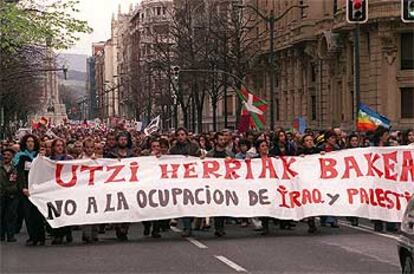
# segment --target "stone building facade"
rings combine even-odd
[[[157,66],[157,57],[154,48],[158,46],[171,44],[168,38],[168,27],[170,23],[172,12],[172,1],[168,0],[143,0],[130,12],[129,29],[129,33],[122,38],[124,43],[128,44],[123,53],[123,58],[125,61],[125,74],[121,81],[125,82],[125,87],[123,95],[125,108],[124,117],[144,120],[161,114],[163,121],[171,117],[171,99],[168,95],[170,92],[170,86],[165,69]]]
[[[348,130],[353,130],[355,122],[354,115],[356,106],[354,92],[354,34],[355,26],[345,22],[345,0],[322,1],[306,0],[249,0],[245,2],[268,14],[273,10],[277,16],[293,5],[309,5],[305,10],[294,8],[278,21],[275,28],[276,67],[275,96],[275,126],[291,127],[295,117],[304,117],[309,127],[318,128],[341,127]],[[413,25],[403,23],[400,18],[401,8],[399,0],[369,0],[369,21],[360,25],[360,40],[361,102],[391,119],[393,128],[402,129],[414,126],[414,46]],[[269,98],[269,66],[259,66],[253,71],[248,80],[264,98]],[[269,39],[261,40],[263,56],[269,55]],[[262,23],[257,32],[265,29],[266,25]]]

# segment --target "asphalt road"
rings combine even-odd
[[[24,243],[27,236],[24,232],[18,234],[18,243],[2,243],[0,249],[0,273],[234,273],[238,272],[259,273],[400,273],[396,242],[396,234],[378,234],[369,229],[373,226],[368,222],[364,222],[363,227],[355,229],[343,222],[340,228],[321,228],[318,233],[311,235],[306,232],[307,228],[306,224],[300,223],[292,231],[282,231],[273,226],[269,236],[261,236],[250,227],[242,228],[237,224],[226,225],[227,234],[222,238],[215,238],[212,231],[195,232],[194,238],[183,239],[178,231],[163,232],[161,239],[144,238],[142,224],[132,225],[129,232],[130,241],[122,243],[117,242],[113,231],[108,231],[104,234],[99,235],[101,240],[97,243],[87,245],[82,243],[80,231],[74,231],[74,243],[60,246],[51,246],[49,239],[45,247],[26,247]]]

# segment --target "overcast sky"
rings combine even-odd
[[[141,1],[139,0],[80,0],[80,4],[78,6],[81,12],[75,16],[80,19],[88,21],[89,26],[93,28],[93,33],[86,35],[81,35],[81,40],[73,47],[69,50],[65,52],[91,55],[91,46],[92,42],[106,40],[110,38],[111,17],[113,13],[117,13],[119,4],[121,4],[122,9],[125,13],[128,10],[131,3],[135,4]]]

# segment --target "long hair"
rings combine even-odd
[[[412,132],[413,133],[414,133],[414,129],[409,129],[405,131],[403,137],[403,144],[405,145],[409,145],[408,135]]]
[[[64,140],[62,139],[57,139],[53,140],[53,141],[51,145],[51,157],[56,156],[56,148],[55,150],[56,145],[58,142],[62,142],[63,143],[64,151],[63,153],[66,154],[66,144]]]
[[[38,137],[32,134],[28,134],[24,136],[23,136],[20,142],[20,150],[23,151],[27,150],[27,144],[26,146],[27,141],[29,138],[33,138],[34,142],[34,151],[38,152],[40,149],[40,142]]]

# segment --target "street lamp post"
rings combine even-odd
[[[275,72],[274,63],[274,53],[275,23],[284,17],[291,9],[295,8],[299,8],[303,9],[309,6],[303,5],[295,5],[291,6],[278,16],[275,16],[274,11],[275,10],[271,10],[270,15],[266,15],[260,11],[257,7],[248,4],[246,5],[242,5],[235,3],[233,7],[244,8],[249,8],[253,10],[268,26],[269,30],[269,36],[270,42],[269,53],[270,75],[270,110],[271,108],[270,117],[270,122],[271,130],[275,129],[274,128],[275,122],[274,92],[275,88],[274,77]],[[238,2],[237,0],[234,2]]]

